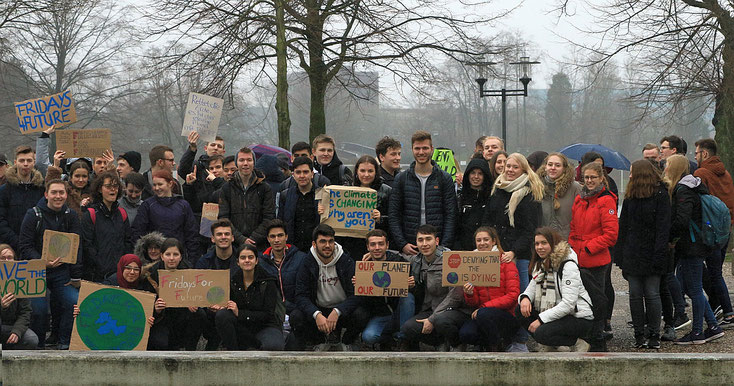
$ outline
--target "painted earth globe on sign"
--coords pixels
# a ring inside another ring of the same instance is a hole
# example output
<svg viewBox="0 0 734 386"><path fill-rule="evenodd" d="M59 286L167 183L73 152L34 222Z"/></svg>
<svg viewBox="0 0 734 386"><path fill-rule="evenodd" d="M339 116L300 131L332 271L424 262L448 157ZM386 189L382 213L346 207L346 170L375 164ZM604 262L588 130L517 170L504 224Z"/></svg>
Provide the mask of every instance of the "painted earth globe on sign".
<svg viewBox="0 0 734 386"><path fill-rule="evenodd" d="M458 274L455 272L451 272L447 274L447 281L451 284L456 284L458 281Z"/></svg>
<svg viewBox="0 0 734 386"><path fill-rule="evenodd" d="M218 304L222 303L225 299L225 292L223 288L219 287L212 287L207 293L206 298L207 296L207 301L211 304Z"/></svg>
<svg viewBox="0 0 734 386"><path fill-rule="evenodd" d="M390 286L391 282L391 278L390 276L387 272L383 271L378 271L373 274L372 280L374 285L381 288L386 288Z"/></svg>
<svg viewBox="0 0 734 386"><path fill-rule="evenodd" d="M82 341L90 350L133 350L142 340L145 328L146 316L142 304L133 296L123 290L110 288L105 288L92 293L83 300L79 306L81 312L76 319L76 329Z"/></svg>
<svg viewBox="0 0 734 386"><path fill-rule="evenodd" d="M48 249L50 255L53 259L60 257L66 256L70 251L71 246L71 242L68 237L64 235L55 234L50 237Z"/></svg>

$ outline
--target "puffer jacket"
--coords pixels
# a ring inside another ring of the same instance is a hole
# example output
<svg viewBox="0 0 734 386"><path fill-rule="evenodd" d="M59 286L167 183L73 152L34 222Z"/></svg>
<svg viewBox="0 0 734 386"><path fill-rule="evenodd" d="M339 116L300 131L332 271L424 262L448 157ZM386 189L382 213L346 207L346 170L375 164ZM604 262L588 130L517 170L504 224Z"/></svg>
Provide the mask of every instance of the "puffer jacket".
<svg viewBox="0 0 734 386"><path fill-rule="evenodd" d="M514 252L516 259L530 260L531 256L531 248L533 244L535 228L536 230L540 223L541 211L541 204L534 199L532 193L525 195L516 208L514 215L515 227L511 226L508 214L506 214L506 208L511 198L512 193L498 188L491 197L484 215L483 224L491 226L497 230L503 250Z"/></svg>
<svg viewBox="0 0 734 386"><path fill-rule="evenodd" d="M619 234L616 246L614 250L614 261L622 270L624 275L642 276L661 275L669 271L670 257L668 244L671 220L671 208L670 199L665 185L661 183L650 198L624 198L621 214L619 220Z"/></svg>
<svg viewBox="0 0 734 386"><path fill-rule="evenodd" d="M94 210L96 221L92 222L90 211L85 211L81 221L82 233L82 240L85 259L84 270L84 276L86 280L90 280L98 283L102 282L107 275L116 272L118 262L121 256L132 252L133 248L132 239L132 233L129 218L124 218L116 201L109 210L104 203L98 202L91 205L90 209Z"/></svg>
<svg viewBox="0 0 734 386"><path fill-rule="evenodd" d="M255 266L254 275L254 281L249 287L245 288L243 278L244 274L242 270L238 269L233 276L230 283L230 299L236 303L238 308L238 321L246 326L250 331L255 332L267 327L271 327L281 329L283 325L277 321L276 314L276 307L278 302L282 302L282 298L278 287L277 280L271 276L258 264Z"/></svg>
<svg viewBox="0 0 734 386"><path fill-rule="evenodd" d="M572 219L570 227L569 243L578 256L578 261L581 267L588 268L603 266L612 262L609 248L615 245L618 236L617 197L603 186L599 192L591 196L583 197L583 193L576 197L573 207Z"/></svg>
<svg viewBox="0 0 734 386"><path fill-rule="evenodd" d="M157 246L160 250L160 247L165 240L165 236L159 232L151 232L142 236L135 242L134 247L134 254L139 257L144 264L153 262L153 260L148 256L147 251L150 246Z"/></svg>
<svg viewBox="0 0 734 386"><path fill-rule="evenodd" d="M137 242L142 236L154 231L159 231L166 237L173 237L179 240L186 249L185 253L189 262L192 262L201 255L199 251L199 227L195 220L192 210L188 202L180 196L164 197L154 196L144 201L140 208L132 226L133 242Z"/></svg>
<svg viewBox="0 0 734 386"><path fill-rule="evenodd" d="M473 308L490 307L504 310L513 315L517 304L517 300L520 293L520 282L518 272L515 263L501 263L500 268L500 287L475 287L472 295L463 294L467 305Z"/></svg>
<svg viewBox="0 0 734 386"><path fill-rule="evenodd" d="M22 182L18 175L16 166L11 166L6 171L5 175L6 179L6 183L0 187L0 242L9 244L16 250L18 250L18 239L22 222L28 210L34 207L44 195L45 189L43 175L37 170L32 170L30 182L26 183Z"/></svg>
<svg viewBox="0 0 734 386"><path fill-rule="evenodd" d="M570 262L563 265L562 281L556 273L555 278L556 306L544 311L539 314L540 320L544 323L555 321L569 315L582 319L593 320L594 318L591 306L591 299L582 282L578 265ZM578 263L577 255L566 242L562 241L556 245L551 255L553 271L557 269L564 260L571 260ZM534 271L533 276L526 289L518 298L518 304L524 298L528 298L532 305L534 301L539 278L540 271Z"/></svg>
<svg viewBox="0 0 734 386"><path fill-rule="evenodd" d="M390 201L389 212L390 233L394 243L393 247L400 252L407 243L415 244L417 231L421 218L421 183L415 172L415 160L408 170L403 171L396 177ZM456 236L457 205L456 194L453 180L450 175L438 167L432 160L433 170L426 183L425 196L425 204L426 222L438 228L438 236L441 245L450 248Z"/></svg>
<svg viewBox="0 0 734 386"><path fill-rule="evenodd" d="M702 208L700 194L709 194L707 187L701 183L701 179L693 176L689 174L683 177L679 182L673 192L672 200L670 239L675 242L675 258L690 258L695 257L700 258L711 255L712 251L711 248L705 245L700 237L696 237L696 241L693 242L690 235L690 222L693 221L702 230Z"/></svg>
<svg viewBox="0 0 734 386"><path fill-rule="evenodd" d="M717 156L712 156L702 162L692 175L701 178L703 184L709 189L710 193L724 202L729 210L734 225L734 183L730 174L726 169L721 159Z"/></svg>
<svg viewBox="0 0 734 386"><path fill-rule="evenodd" d="M235 172L231 180L222 185L219 203L219 218L227 218L232 222L236 245L244 245L247 238L254 240L259 247L264 247L266 243L265 227L268 221L275 218L275 201L274 196L269 185L264 182L265 177L261 172L255 169L251 175L248 186L245 190L239 172Z"/></svg>
<svg viewBox="0 0 734 386"><path fill-rule="evenodd" d="M468 251L475 249L474 233L481 225L483 216L489 201L491 191L491 187L490 183L492 179L488 164L484 159L472 159L469 163L464 173L463 178L462 189L458 197L459 208L458 215L457 228L458 244L454 247ZM485 177L479 190L473 189L470 184L469 177L470 173L475 169L479 169Z"/></svg>
<svg viewBox="0 0 734 386"><path fill-rule="evenodd" d="M287 244L286 249L285 256L280 266L277 266L272 257L272 248L267 248L259 258L259 265L270 275L277 278L286 308L286 313L290 314L296 307L295 298L298 271L303 263L304 259L308 258L308 255L294 246Z"/></svg>

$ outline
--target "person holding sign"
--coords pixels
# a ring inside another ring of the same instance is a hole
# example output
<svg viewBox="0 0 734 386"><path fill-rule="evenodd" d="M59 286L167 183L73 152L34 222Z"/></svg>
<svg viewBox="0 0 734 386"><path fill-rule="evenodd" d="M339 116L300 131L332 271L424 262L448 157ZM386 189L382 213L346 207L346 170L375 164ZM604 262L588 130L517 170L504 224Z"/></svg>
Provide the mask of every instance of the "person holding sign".
<svg viewBox="0 0 734 386"><path fill-rule="evenodd" d="M477 228L481 226L483 216L489 201L490 194L492 188L491 184L492 178L488 165L483 159L472 159L469 163L463 176L463 181L461 190L458 196L459 206L459 219L457 223L459 239L459 249L468 251L475 248L474 234Z"/></svg>
<svg viewBox="0 0 734 386"><path fill-rule="evenodd" d="M561 237L556 231L548 227L537 229L534 238L534 253L530 264L533 271L533 277L525 291L518 297L519 305L515 313L520 323L534 338L541 346L540 351L554 351L559 346L571 346L572 351L588 351L590 346L583 338L592 330L594 315L591 306L591 299L582 282L576 253Z"/></svg>
<svg viewBox="0 0 734 386"><path fill-rule="evenodd" d="M313 171L313 162L308 157L297 157L293 162L293 178L296 182L295 186L291 186L280 194L278 216L285 224L288 237L288 242L304 252L311 248L313 230L320 222L320 216L316 199L315 191L323 186L319 184L320 179L316 178Z"/></svg>
<svg viewBox="0 0 734 386"><path fill-rule="evenodd" d="M218 309L215 317L217 330L222 338L223 345L229 350L242 350L253 349L268 351L282 351L285 343L282 328L285 313L283 303L276 279L268 274L258 263L257 250L254 246L247 244L238 252L238 270L231 279L230 290L230 298L225 309L216 305L211 308Z"/></svg>
<svg viewBox="0 0 734 386"><path fill-rule="evenodd" d="M22 145L15 148L14 164L6 170L5 176L7 182L0 187L0 242L6 243L19 250L18 240L22 222L27 211L35 206L44 195L44 177L35 167L35 152L30 146Z"/></svg>
<svg viewBox="0 0 734 386"><path fill-rule="evenodd" d="M17 350L32 350L37 349L38 343L38 337L33 330L29 328L30 324L32 311L30 299L24 298L16 298L13 293L7 293L0 298L0 320L2 324L0 331L0 343L4 349ZM10 261L15 260L15 253L11 246L7 244L0 244L0 261Z"/></svg>
<svg viewBox="0 0 734 386"><path fill-rule="evenodd" d="M484 351L504 351L509 346L519 326L515 318L515 310L519 293L519 277L516 266L510 262L501 262L500 267L500 287L475 287L470 283L466 283L463 288L466 305L476 308L471 315L471 320L465 323L461 328L459 334L461 342L465 344L478 344ZM474 234L476 251L496 251L503 252L499 245L499 236L494 228L486 227L479 227Z"/></svg>
<svg viewBox="0 0 734 386"><path fill-rule="evenodd" d="M74 210L68 208L66 204L68 184L64 181L58 179L47 182L45 197L39 201L38 205L27 212L21 226L19 242L21 258L25 260L41 259L44 246L44 231L49 230L70 233L81 234L81 228L78 216ZM59 321L59 327L58 336L60 349L68 349L71 337L73 305L77 302L78 294L82 272L82 248L80 244L76 251L72 250L68 252L78 255L75 264L61 262L61 257L46 262L47 290L50 294L52 303L59 306L52 308L52 318ZM45 346L45 341L48 301L46 297L33 298L31 302L33 310L31 326L34 331L38 333L40 349ZM54 249L73 248L73 243L66 238Z"/></svg>
<svg viewBox="0 0 734 386"><path fill-rule="evenodd" d="M225 143L222 137L216 136L214 141L206 143L204 149L205 153L195 160L198 146L197 145L199 138L199 133L195 131L191 131L187 138L189 145L179 162L178 172L181 176L185 176L193 172L195 179L201 182L208 181L210 161L210 157L225 155ZM201 204L195 206L192 202L192 207L195 213L201 213Z"/></svg>
<svg viewBox="0 0 734 386"><path fill-rule="evenodd" d="M154 310L155 324L151 327L148 348L150 350L170 350L175 351L182 347L189 351L195 351L206 319L204 311L196 307L182 308L166 308L166 301L158 297L155 303ZM150 269L150 274L143 283L143 290L158 293L159 281L159 270L172 270L191 269L189 263L183 260L184 250L182 244L175 238L167 238L161 247L162 253L161 260Z"/></svg>

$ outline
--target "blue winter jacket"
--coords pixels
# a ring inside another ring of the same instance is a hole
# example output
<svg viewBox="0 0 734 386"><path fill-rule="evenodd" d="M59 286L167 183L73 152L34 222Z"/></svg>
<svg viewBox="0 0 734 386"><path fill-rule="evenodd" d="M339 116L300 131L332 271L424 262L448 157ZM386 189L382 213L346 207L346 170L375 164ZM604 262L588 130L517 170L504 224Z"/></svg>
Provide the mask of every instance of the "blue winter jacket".
<svg viewBox="0 0 734 386"><path fill-rule="evenodd" d="M311 317L318 310L317 301L317 291L319 276L319 265L310 251L305 258L298 272L296 284L296 302L297 306L307 317ZM361 299L355 295L352 281L355 271L355 264L351 257L345 252L341 252L343 253L335 265L339 281L346 295L346 299L341 303L335 306L341 313L341 317L348 317L361 303ZM334 253L336 254L341 247L337 242Z"/></svg>
<svg viewBox="0 0 734 386"><path fill-rule="evenodd" d="M286 313L290 314L296 307L295 299L296 297L296 287L298 271L308 256L305 252L300 251L297 247L288 244L286 247L286 255L279 268L275 263L272 256L272 248L268 248L259 258L259 265L270 275L278 279L279 285L285 301L286 309Z"/></svg>
<svg viewBox="0 0 734 386"><path fill-rule="evenodd" d="M144 201L140 207L132 226L133 236L133 244L141 237L153 231L158 231L166 237L177 238L186 249L186 255L189 262L193 262L196 257L200 256L199 247L199 227L189 204L182 196L162 197L153 196Z"/></svg>

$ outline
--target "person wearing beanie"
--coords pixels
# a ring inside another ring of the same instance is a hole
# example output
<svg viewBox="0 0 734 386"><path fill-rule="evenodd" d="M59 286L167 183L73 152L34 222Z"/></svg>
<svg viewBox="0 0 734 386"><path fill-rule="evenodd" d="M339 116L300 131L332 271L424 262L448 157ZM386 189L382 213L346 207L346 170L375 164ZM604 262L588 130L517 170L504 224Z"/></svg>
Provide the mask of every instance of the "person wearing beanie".
<svg viewBox="0 0 734 386"><path fill-rule="evenodd" d="M121 179L125 179L130 172L134 172L138 173L141 166L141 162L142 158L140 153L135 151L129 151L120 155L117 160L117 167L116 169Z"/></svg>

